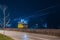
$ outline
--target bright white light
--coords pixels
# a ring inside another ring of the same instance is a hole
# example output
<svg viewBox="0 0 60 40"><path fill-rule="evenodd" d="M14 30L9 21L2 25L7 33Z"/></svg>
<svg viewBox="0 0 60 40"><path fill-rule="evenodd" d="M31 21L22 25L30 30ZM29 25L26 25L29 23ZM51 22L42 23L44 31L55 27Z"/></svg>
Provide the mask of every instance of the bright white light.
<svg viewBox="0 0 60 40"><path fill-rule="evenodd" d="M28 37L26 33L25 33L23 37L23 40L28 40Z"/></svg>
<svg viewBox="0 0 60 40"><path fill-rule="evenodd" d="M26 25L28 21L23 19L21 19L21 22L25 23Z"/></svg>
<svg viewBox="0 0 60 40"><path fill-rule="evenodd" d="M24 22L24 19L21 19L21 22Z"/></svg>

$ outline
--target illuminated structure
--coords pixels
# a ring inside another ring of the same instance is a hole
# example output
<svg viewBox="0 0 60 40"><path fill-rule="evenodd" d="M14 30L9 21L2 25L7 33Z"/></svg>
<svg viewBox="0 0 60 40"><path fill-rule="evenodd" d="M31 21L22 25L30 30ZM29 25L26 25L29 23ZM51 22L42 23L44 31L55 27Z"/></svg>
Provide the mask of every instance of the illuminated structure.
<svg viewBox="0 0 60 40"><path fill-rule="evenodd" d="M28 27L27 23L28 22L23 19L20 20L22 21L18 22L18 27L19 29L23 29Z"/></svg>

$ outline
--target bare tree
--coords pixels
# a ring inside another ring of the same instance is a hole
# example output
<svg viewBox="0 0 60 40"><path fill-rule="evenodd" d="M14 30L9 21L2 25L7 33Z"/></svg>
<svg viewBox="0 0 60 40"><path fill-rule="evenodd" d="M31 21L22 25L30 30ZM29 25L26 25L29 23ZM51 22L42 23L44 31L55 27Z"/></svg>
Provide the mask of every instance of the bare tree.
<svg viewBox="0 0 60 40"><path fill-rule="evenodd" d="M3 21L3 23L1 23L0 22L0 24L3 28L5 31L6 26L6 24L7 26L10 21L11 20L7 17L9 17L9 12L7 16L6 15L7 6L5 5L3 6L1 8L3 12L3 16L2 20L0 19L1 22ZM8 19L8 21L5 20ZM5 33L5 32L4 31L4 33Z"/></svg>
<svg viewBox="0 0 60 40"><path fill-rule="evenodd" d="M4 28L6 28L6 26L10 21L11 20L7 17L9 17L9 13L6 17L6 14L7 6L4 6L3 9L4 21ZM8 18L8 21L6 23L6 19Z"/></svg>

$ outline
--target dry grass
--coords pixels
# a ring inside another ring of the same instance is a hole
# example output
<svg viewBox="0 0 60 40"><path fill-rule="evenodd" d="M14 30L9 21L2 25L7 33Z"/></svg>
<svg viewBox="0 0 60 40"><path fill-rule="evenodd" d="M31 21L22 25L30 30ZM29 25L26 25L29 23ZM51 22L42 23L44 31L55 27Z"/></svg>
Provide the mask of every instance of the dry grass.
<svg viewBox="0 0 60 40"><path fill-rule="evenodd" d="M0 40L13 40L13 39L9 37L2 34L0 34Z"/></svg>

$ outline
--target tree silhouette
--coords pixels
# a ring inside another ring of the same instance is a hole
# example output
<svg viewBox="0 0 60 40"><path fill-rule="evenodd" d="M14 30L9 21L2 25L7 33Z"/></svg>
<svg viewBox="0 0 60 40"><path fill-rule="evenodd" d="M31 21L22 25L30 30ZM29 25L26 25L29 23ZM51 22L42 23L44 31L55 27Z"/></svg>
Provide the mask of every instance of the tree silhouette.
<svg viewBox="0 0 60 40"><path fill-rule="evenodd" d="M4 18L0 19L1 23L0 24L2 27L2 28L6 28L6 24L7 26L10 21L9 16L9 12L7 16L6 15L7 6L5 5L0 5L0 8L3 12L3 17ZM8 19L8 20L7 21L7 19Z"/></svg>

